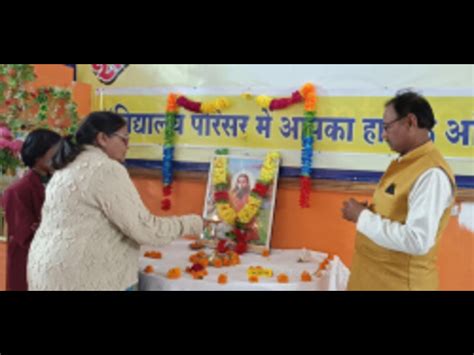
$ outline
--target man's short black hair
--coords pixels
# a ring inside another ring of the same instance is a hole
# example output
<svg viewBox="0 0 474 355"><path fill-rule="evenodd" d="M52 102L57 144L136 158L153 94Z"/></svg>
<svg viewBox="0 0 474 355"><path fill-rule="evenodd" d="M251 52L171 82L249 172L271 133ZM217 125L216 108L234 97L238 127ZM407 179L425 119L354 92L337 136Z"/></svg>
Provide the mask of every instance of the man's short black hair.
<svg viewBox="0 0 474 355"><path fill-rule="evenodd" d="M393 98L388 101L385 105L385 108L392 104L398 116L398 118L402 118L410 113L412 113L417 117L418 127L427 129L431 131L435 124L435 120L433 111L430 105L426 99L418 93L411 91L404 91L406 90L400 92Z"/></svg>

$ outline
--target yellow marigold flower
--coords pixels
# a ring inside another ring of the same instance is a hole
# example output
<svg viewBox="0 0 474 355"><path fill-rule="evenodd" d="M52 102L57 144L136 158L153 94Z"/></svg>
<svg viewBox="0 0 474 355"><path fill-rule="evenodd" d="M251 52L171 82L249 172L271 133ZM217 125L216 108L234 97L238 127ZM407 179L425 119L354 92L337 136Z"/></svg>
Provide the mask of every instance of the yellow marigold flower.
<svg viewBox="0 0 474 355"><path fill-rule="evenodd" d="M256 102L260 107L268 109L272 100L273 100L271 97L263 95L261 95L256 98Z"/></svg>
<svg viewBox="0 0 474 355"><path fill-rule="evenodd" d="M278 152L270 152L268 155L269 158L273 160L279 160L280 158L280 153Z"/></svg>
<svg viewBox="0 0 474 355"><path fill-rule="evenodd" d="M212 103L204 102L202 103L201 104L201 112L204 113L208 114L217 112L217 110L214 104Z"/></svg>
<svg viewBox="0 0 474 355"><path fill-rule="evenodd" d="M215 110L221 111L229 107L230 107L230 101L226 98L219 98L215 101L214 106L217 109Z"/></svg>
<svg viewBox="0 0 474 355"><path fill-rule="evenodd" d="M217 210L219 217L229 224L232 225L234 224L236 218L236 214L234 210L232 209L228 203L219 203L221 204L217 204Z"/></svg>
<svg viewBox="0 0 474 355"><path fill-rule="evenodd" d="M215 171L213 175L213 184L216 185L224 183L228 182L227 181L227 176L225 172L217 171Z"/></svg>

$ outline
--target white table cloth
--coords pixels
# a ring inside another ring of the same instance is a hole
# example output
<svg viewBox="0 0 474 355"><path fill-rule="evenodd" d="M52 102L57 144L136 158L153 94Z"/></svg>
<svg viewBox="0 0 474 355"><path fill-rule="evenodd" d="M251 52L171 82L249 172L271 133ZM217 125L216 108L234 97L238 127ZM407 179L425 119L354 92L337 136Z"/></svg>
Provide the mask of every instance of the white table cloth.
<svg viewBox="0 0 474 355"><path fill-rule="evenodd" d="M141 247L139 286L139 290L185 290L202 291L215 290L273 290L345 290L348 282L349 270L336 255L319 278L314 275L320 264L328 255L320 252L310 251L311 261L302 263L296 262L302 254L302 250L290 250L272 249L269 257L264 257L259 254L247 253L240 256L241 264L235 266L216 268L211 266L207 267L208 275L201 280L194 280L190 274L185 272L186 267L193 265L189 260L189 256L197 252L189 248L190 240L180 239L163 248L147 247ZM260 277L258 283L250 283L248 279L247 270L250 266L260 266L264 268L271 268L273 272L273 278ZM168 269L180 267L182 274L181 278L174 280L166 278ZM143 256L146 251L160 251L162 255L161 259L148 258ZM312 275L312 282L300 282L300 274L306 270ZM289 278L289 283L277 283L277 275L284 272ZM228 284L218 284L217 280L220 273L228 274ZM145 273L144 269L149 265L153 266L154 273ZM211 250L207 248L203 250L210 254Z"/></svg>

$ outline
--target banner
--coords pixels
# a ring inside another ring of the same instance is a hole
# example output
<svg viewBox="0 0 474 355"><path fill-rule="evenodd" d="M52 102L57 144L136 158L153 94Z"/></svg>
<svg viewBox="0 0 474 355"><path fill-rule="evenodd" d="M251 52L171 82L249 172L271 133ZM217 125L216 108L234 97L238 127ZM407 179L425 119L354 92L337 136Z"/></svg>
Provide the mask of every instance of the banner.
<svg viewBox="0 0 474 355"><path fill-rule="evenodd" d="M297 104L286 110L270 112L262 109L255 103L254 95L288 96L307 81L312 81L318 88L317 116L315 121L314 168L383 172L394 155L382 138L384 104L401 88L412 87L414 81L420 85L414 89L425 95L433 108L437 123L431 137L458 175L474 176L474 131L472 87L472 66L337 66L307 65L301 66L217 65L117 65L117 75L109 86L95 77L100 68L79 64L79 80L95 83L94 108L110 110L121 114L126 118L131 138L128 159L161 160L165 121L166 95L170 92L177 92L197 101L212 101L219 97L227 97L232 105L222 113L209 115L180 111L176 128L176 160L186 162L208 162L215 149L230 148L235 154L262 155L269 150L279 150L282 154L282 167L300 167L301 131L303 116L303 104Z"/></svg>

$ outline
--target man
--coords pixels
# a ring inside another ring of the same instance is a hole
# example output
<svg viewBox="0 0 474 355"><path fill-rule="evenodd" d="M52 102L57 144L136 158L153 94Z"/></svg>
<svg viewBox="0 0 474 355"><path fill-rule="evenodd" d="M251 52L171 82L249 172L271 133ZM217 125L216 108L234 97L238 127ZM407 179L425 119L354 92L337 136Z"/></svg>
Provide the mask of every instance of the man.
<svg viewBox="0 0 474 355"><path fill-rule="evenodd" d="M235 185L230 194L230 200L231 204L236 212L239 212L245 205L247 203L251 188L250 187L250 183L249 178L247 174L242 173L238 175Z"/></svg>
<svg viewBox="0 0 474 355"><path fill-rule="evenodd" d="M352 199L345 201L342 210L343 218L356 224L357 233L355 243L355 249L348 286L348 290L429 290L438 289L438 274L436 266L440 236L447 225L455 194L455 179L452 171L430 139L429 134L435 123L433 111L425 98L413 92L404 92L388 101L385 106L383 137L393 151L397 152L401 155L390 164L374 192L372 204L360 203Z"/></svg>
<svg viewBox="0 0 474 355"><path fill-rule="evenodd" d="M59 134L45 129L38 129L30 133L23 144L21 152L22 160L30 169L21 179L12 185L5 191L2 201L5 211L5 215L8 231L7 274L7 290L14 291L24 291L28 289L27 285L26 270L29 247L41 219L41 212L45 195L45 185L52 173L51 160L56 150L57 144L61 138Z"/></svg>

